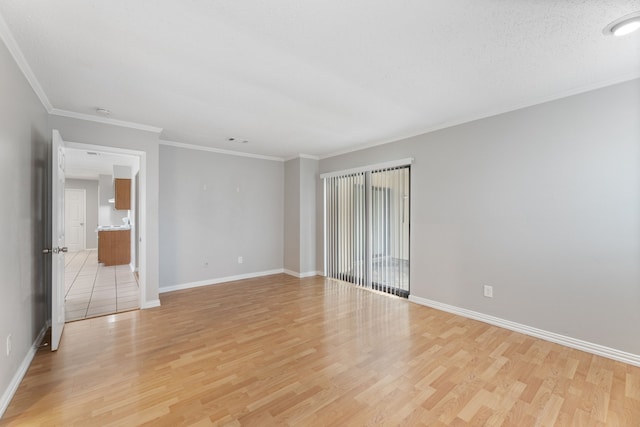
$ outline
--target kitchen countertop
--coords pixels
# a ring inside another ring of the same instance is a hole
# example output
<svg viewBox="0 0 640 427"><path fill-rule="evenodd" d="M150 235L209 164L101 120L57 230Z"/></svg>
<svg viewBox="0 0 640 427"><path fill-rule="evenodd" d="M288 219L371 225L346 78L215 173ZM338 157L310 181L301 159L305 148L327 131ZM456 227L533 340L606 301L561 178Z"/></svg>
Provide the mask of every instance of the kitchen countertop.
<svg viewBox="0 0 640 427"><path fill-rule="evenodd" d="M116 231L129 230L131 229L130 225L121 225L119 226L108 225L104 226L98 226L97 230L95 231Z"/></svg>

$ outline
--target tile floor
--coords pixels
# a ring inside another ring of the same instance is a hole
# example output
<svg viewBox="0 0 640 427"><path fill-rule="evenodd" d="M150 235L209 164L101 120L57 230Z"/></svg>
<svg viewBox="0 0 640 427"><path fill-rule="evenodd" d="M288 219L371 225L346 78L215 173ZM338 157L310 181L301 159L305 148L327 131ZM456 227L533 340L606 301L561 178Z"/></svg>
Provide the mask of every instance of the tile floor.
<svg viewBox="0 0 640 427"><path fill-rule="evenodd" d="M139 289L135 278L128 265L106 266L97 262L97 250L86 250L67 254L65 269L65 285L66 289L65 304L66 320L70 321L110 314L139 308Z"/></svg>

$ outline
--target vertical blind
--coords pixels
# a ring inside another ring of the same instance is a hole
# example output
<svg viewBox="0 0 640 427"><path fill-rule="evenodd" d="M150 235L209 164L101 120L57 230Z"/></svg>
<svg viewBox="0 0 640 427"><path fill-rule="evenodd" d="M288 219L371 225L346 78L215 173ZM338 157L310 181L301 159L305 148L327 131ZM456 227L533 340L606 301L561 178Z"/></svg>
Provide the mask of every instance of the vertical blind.
<svg viewBox="0 0 640 427"><path fill-rule="evenodd" d="M328 276L360 285L365 285L367 276L366 258L366 238L367 230L365 218L365 185L366 181L365 173L357 173L350 175L325 179L326 207L327 211L326 220L326 268Z"/></svg>
<svg viewBox="0 0 640 427"><path fill-rule="evenodd" d="M325 202L325 274L330 277L351 282L358 285L406 297L409 293L409 221L410 167L405 165L366 171L357 171L340 175L324 176Z"/></svg>

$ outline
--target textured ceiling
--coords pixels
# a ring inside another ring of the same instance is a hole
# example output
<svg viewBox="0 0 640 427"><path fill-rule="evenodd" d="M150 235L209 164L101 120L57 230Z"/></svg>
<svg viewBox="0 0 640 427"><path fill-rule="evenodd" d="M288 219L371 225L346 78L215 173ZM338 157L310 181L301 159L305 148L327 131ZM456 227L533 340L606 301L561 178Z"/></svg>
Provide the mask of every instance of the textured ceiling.
<svg viewBox="0 0 640 427"><path fill-rule="evenodd" d="M602 29L617 17L640 10L640 0L483 0L324 0L320 1L156 0L4 0L0 2L0 15L54 109L94 116L96 107L111 109L111 119L162 127L162 139L219 148L287 158L299 153L320 156L389 141L640 76L640 32L620 38L602 35ZM250 142L246 144L226 141L230 137Z"/></svg>

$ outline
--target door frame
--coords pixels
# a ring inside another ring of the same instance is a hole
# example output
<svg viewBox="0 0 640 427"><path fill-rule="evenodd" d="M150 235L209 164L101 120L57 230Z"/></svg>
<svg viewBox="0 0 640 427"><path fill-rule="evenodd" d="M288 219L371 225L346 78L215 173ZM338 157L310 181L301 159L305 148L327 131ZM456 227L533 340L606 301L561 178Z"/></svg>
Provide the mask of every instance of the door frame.
<svg viewBox="0 0 640 427"><path fill-rule="evenodd" d="M83 205L83 211L84 213L83 218L82 231L81 246L80 250L85 250L87 245L86 246L87 226L87 218L86 220L87 212L86 193L86 189L72 188L65 188L65 216L67 213L67 191L73 192L73 191L82 193ZM65 217L65 237L68 236L67 229L69 225ZM67 246L69 246L68 243L67 241Z"/></svg>
<svg viewBox="0 0 640 427"><path fill-rule="evenodd" d="M147 206L146 200L147 188L147 153L142 151L92 144L64 141L67 148L116 154L123 155L135 156L139 158L139 188L140 192L136 209L139 213L139 222L135 225L138 231L139 238L137 242L139 254L139 259L138 264L139 268L138 275L139 294L138 296L140 309L144 308L147 304L145 303L147 275L147 237L148 225L146 220Z"/></svg>

